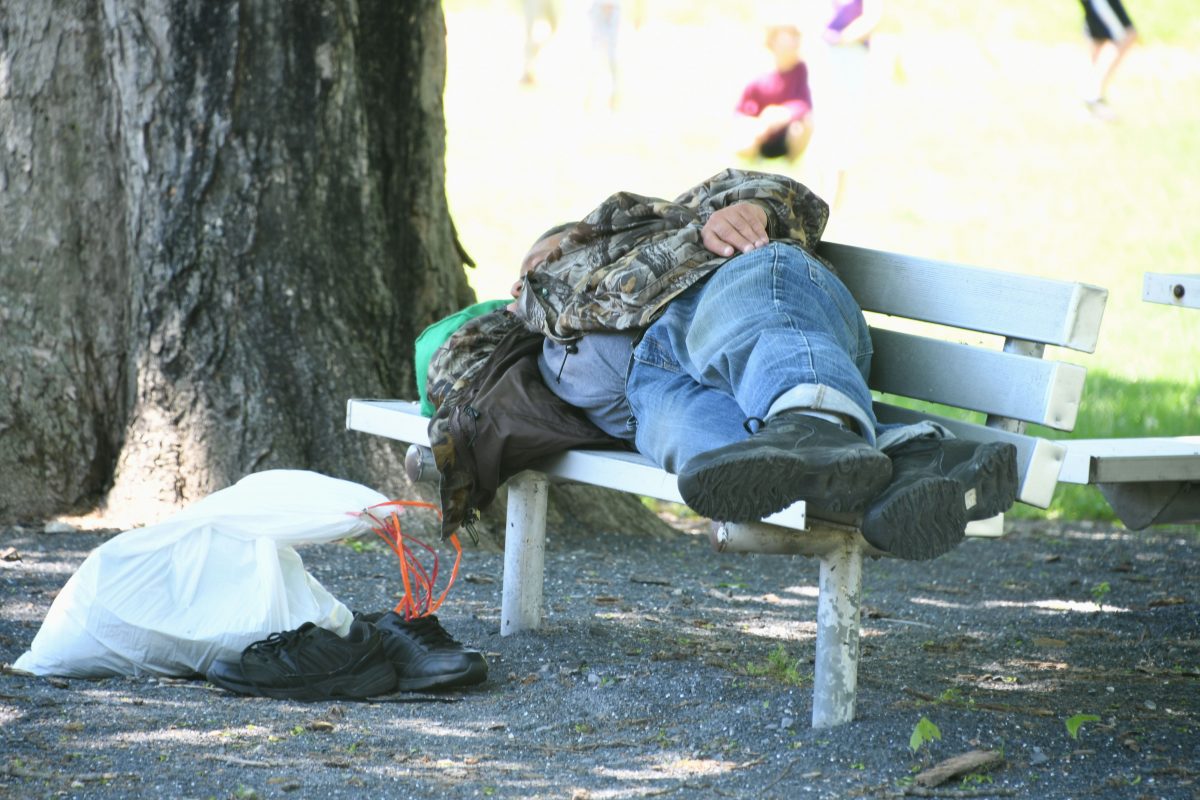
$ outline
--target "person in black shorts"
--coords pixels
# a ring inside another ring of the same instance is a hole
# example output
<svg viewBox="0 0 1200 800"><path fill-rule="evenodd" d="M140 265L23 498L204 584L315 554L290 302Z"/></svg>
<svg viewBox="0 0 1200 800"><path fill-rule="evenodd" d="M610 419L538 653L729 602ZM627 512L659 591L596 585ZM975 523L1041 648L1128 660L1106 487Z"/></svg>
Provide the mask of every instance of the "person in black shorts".
<svg viewBox="0 0 1200 800"><path fill-rule="evenodd" d="M1084 98L1088 109L1094 114L1105 119L1112 118L1112 112L1107 103L1107 89L1114 73L1128 51L1137 42L1137 35L1134 25L1121 0L1080 0L1084 8L1087 34L1091 42L1091 60L1092 66Z"/></svg>

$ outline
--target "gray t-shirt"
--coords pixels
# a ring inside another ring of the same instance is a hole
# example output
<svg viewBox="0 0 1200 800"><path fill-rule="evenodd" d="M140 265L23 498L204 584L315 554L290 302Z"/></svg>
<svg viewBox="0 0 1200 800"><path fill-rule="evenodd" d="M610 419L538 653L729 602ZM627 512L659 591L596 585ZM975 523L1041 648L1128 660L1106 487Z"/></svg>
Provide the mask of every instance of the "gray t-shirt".
<svg viewBox="0 0 1200 800"><path fill-rule="evenodd" d="M561 399L583 411L587 418L603 431L617 438L633 441L633 434L628 424L632 416L625 392L627 375L638 331L590 333L567 345L547 338L538 360L539 368L544 382Z"/></svg>

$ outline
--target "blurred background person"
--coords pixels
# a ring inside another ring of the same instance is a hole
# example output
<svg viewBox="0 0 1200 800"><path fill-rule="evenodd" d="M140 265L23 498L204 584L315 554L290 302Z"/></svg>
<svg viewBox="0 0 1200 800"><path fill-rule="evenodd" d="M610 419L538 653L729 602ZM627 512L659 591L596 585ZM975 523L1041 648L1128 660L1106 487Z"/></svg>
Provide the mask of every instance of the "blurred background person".
<svg viewBox="0 0 1200 800"><path fill-rule="evenodd" d="M873 102L869 72L869 52L871 38L883 16L883 0L831 0L821 35L825 46L819 69L814 76L814 100L820 108L821 135L834 182L830 203L832 208L839 209L844 201L849 172L859 157L865 132L870 125L869 114Z"/></svg>
<svg viewBox="0 0 1200 800"><path fill-rule="evenodd" d="M524 50L523 69L520 81L522 85L533 85L536 81L535 67L538 55L546 42L559 26L555 0L522 0L524 21Z"/></svg>
<svg viewBox="0 0 1200 800"><path fill-rule="evenodd" d="M813 132L813 108L808 69L801 52L802 33L797 23L789 17L777 11L765 17L765 45L774 61L774 68L746 84L736 108L734 139L734 151L743 158L784 159L794 163L804 154Z"/></svg>
<svg viewBox="0 0 1200 800"><path fill-rule="evenodd" d="M588 93L590 101L602 96L610 110L615 110L618 103L618 42L621 17L621 0L592 0L588 9L589 35L593 61Z"/></svg>
<svg viewBox="0 0 1200 800"><path fill-rule="evenodd" d="M1085 25L1091 46L1091 68L1084 94L1085 105L1093 114L1102 119L1112 119L1113 113L1107 102L1107 89L1114 73L1129 50L1137 42L1137 34L1132 21L1120 0L1081 0L1085 14Z"/></svg>

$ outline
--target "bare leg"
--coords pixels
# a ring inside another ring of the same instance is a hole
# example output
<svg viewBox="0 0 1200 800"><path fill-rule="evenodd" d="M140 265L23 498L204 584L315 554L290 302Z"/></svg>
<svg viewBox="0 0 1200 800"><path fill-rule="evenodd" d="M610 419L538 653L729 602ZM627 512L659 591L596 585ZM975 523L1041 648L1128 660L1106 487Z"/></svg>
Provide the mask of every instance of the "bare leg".
<svg viewBox="0 0 1200 800"><path fill-rule="evenodd" d="M1108 88L1118 67L1137 40L1137 33L1130 29L1125 37L1119 41L1107 40L1093 40L1091 56L1092 67L1086 100L1093 102L1103 102L1107 95Z"/></svg>
<svg viewBox="0 0 1200 800"><path fill-rule="evenodd" d="M1096 80L1096 87L1099 97L1106 97L1109 93L1109 83L1126 55L1138 40L1138 36L1131 29L1128 35L1119 42L1107 42L1092 50L1092 73Z"/></svg>

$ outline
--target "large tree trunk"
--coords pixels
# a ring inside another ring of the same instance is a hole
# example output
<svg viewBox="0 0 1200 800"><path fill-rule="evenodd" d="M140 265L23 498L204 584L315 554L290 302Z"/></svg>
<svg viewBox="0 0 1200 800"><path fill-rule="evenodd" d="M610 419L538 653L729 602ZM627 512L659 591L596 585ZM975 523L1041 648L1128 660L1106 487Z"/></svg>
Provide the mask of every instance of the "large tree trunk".
<svg viewBox="0 0 1200 800"><path fill-rule="evenodd" d="M32 518L103 505L112 522L146 523L259 469L309 468L363 483L395 496L412 492L403 476L401 445L343 430L347 397L412 397L412 339L425 325L473 301L445 200L443 90L446 33L439 3L386 0L323 0L250 3L226 0L0 0L0 366L0 518ZM594 498L601 515L569 515L572 527L661 531L663 526L630 496Z"/></svg>
<svg viewBox="0 0 1200 800"><path fill-rule="evenodd" d="M235 0L0 0L0 355L5 380L0 405L0 516L30 516L77 508L108 495L110 508L150 518L262 468L304 466L382 488L401 486L397 447L343 430L343 406L347 396L412 396L412 338L423 325L473 300L446 208L441 97L445 62L444 25L439 4L386 0L242 3Z"/></svg>

